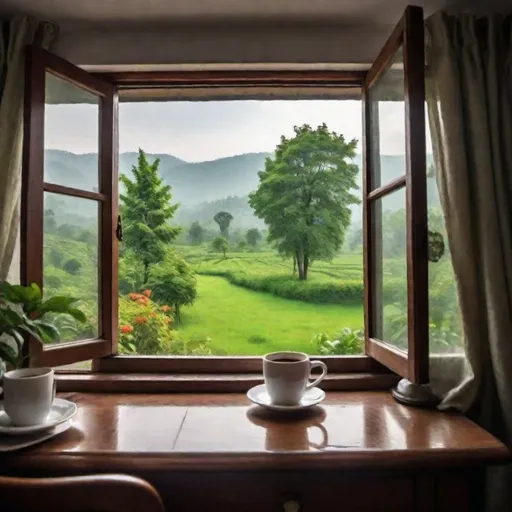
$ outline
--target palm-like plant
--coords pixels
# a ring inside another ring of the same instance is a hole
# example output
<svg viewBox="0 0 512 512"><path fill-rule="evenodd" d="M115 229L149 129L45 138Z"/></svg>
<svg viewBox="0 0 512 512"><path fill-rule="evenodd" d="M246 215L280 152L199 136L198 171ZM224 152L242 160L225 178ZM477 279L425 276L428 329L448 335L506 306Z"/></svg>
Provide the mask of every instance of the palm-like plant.
<svg viewBox="0 0 512 512"><path fill-rule="evenodd" d="M64 296L55 296L47 300L43 300L41 289L35 282L28 286L12 285L6 281L0 283L0 374L6 363L16 368L21 366L23 362L23 346L27 338L31 335L42 343L51 343L60 340L60 334L57 328L47 316L49 314L66 314L81 322L85 322L86 318L83 312L74 307L78 299Z"/></svg>

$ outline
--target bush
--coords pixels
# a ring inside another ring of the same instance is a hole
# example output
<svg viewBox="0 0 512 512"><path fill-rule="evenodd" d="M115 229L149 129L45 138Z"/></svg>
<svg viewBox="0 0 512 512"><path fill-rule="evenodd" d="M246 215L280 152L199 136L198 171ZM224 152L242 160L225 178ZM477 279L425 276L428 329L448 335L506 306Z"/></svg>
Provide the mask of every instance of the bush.
<svg viewBox="0 0 512 512"><path fill-rule="evenodd" d="M319 354L324 355L356 355L364 353L364 334L362 329L353 330L349 328L343 328L334 341L330 341L330 337L325 333L318 333L312 340L312 344L314 344Z"/></svg>
<svg viewBox="0 0 512 512"><path fill-rule="evenodd" d="M322 304L362 303L364 295L364 288L362 280L349 280L341 282L328 282L300 281L296 277L272 275L264 276L251 276L241 273L205 269L198 272L198 274L224 277L232 284L255 291L267 292L279 297L307 302Z"/></svg>
<svg viewBox="0 0 512 512"><path fill-rule="evenodd" d="M144 293L131 293L124 297L119 297L119 353L124 354L161 355L207 355L211 353L208 346L210 339L199 339L183 340L173 328L174 319L169 305L160 305L150 299L152 290L144 290Z"/></svg>
<svg viewBox="0 0 512 512"><path fill-rule="evenodd" d="M82 263L76 259L70 259L64 264L63 269L69 274L73 275L77 275L78 273L82 267Z"/></svg>
<svg viewBox="0 0 512 512"><path fill-rule="evenodd" d="M150 355L157 354L163 354L162 345L169 345L173 338L173 320L169 306L159 306L149 298L151 293L148 289L143 294L131 293L126 297L119 297L119 353L124 354L134 353Z"/></svg>

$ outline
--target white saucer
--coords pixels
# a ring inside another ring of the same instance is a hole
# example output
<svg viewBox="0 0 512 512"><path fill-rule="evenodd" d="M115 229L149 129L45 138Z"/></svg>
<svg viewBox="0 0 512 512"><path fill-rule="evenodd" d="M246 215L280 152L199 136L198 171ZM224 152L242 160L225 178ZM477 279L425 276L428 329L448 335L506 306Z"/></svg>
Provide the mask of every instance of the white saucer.
<svg viewBox="0 0 512 512"><path fill-rule="evenodd" d="M71 421L69 420L43 432L41 432L19 436L10 435L0 436L0 452L8 452L22 449L42 442L68 430L71 426Z"/></svg>
<svg viewBox="0 0 512 512"><path fill-rule="evenodd" d="M292 406L272 404L265 385L261 384L252 388L247 392L247 396L253 403L272 410L281 411L300 411L316 405L324 400L325 396L325 392L322 390L316 387L306 391L299 404Z"/></svg>
<svg viewBox="0 0 512 512"><path fill-rule="evenodd" d="M77 410L76 404L67 400L59 398L55 398L50 412L45 422L37 425L27 426L17 426L13 425L11 420L3 409L3 400L0 404L0 434L13 435L25 435L32 434L44 431L56 426L69 420L76 414Z"/></svg>

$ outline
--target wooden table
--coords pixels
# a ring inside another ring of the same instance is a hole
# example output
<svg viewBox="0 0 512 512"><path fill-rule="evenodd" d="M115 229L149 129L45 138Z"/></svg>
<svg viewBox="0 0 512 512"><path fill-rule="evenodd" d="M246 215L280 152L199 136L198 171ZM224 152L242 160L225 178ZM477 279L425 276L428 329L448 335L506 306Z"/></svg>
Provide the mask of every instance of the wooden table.
<svg viewBox="0 0 512 512"><path fill-rule="evenodd" d="M244 394L175 395L66 393L61 395L77 402L79 409L71 430L37 447L0 458L0 471L5 474L50 475L119 472L141 476L155 485L171 511L281 511L299 504L301 512L334 510L380 511L439 510L469 510L471 483L480 477L479 468L506 460L510 455L505 446L485 431L461 415L409 408L396 403L387 392L330 392L323 405L298 416L277 415L250 405Z"/></svg>

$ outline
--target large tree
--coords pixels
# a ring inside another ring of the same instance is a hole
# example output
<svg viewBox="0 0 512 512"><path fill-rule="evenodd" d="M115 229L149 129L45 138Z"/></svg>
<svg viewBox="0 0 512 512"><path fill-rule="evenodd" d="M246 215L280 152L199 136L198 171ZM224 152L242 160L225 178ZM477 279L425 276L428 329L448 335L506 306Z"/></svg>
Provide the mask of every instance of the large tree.
<svg viewBox="0 0 512 512"><path fill-rule="evenodd" d="M280 253L295 258L300 279L307 280L309 267L315 259L331 259L341 246L351 219L350 205L356 204L360 201L351 191L358 189L356 180L359 170L352 160L355 156L357 143L355 139L347 142L344 136L330 131L325 124L314 129L307 125L294 128L295 135L291 138L282 137L273 157L267 157L265 164L265 170L259 173L259 188L250 194L249 202L258 217L264 220L269 229L268 240L275 243Z"/></svg>
<svg viewBox="0 0 512 512"><path fill-rule="evenodd" d="M143 265L144 273L144 283L148 281L151 266L164 260L166 252L166 245L173 241L180 232L180 228L170 226L168 222L172 219L179 205L170 203L172 199L171 186L164 185L158 171L160 160L156 159L153 163L149 163L143 150L139 149L138 161L137 166L132 166L133 179L121 174L120 179L125 188L125 193L120 195L122 202L122 213L124 224L124 240L127 248L132 250Z"/></svg>
<svg viewBox="0 0 512 512"><path fill-rule="evenodd" d="M229 226L234 217L228 212L221 211L214 215L213 220L219 225L221 236L227 239L229 235Z"/></svg>

